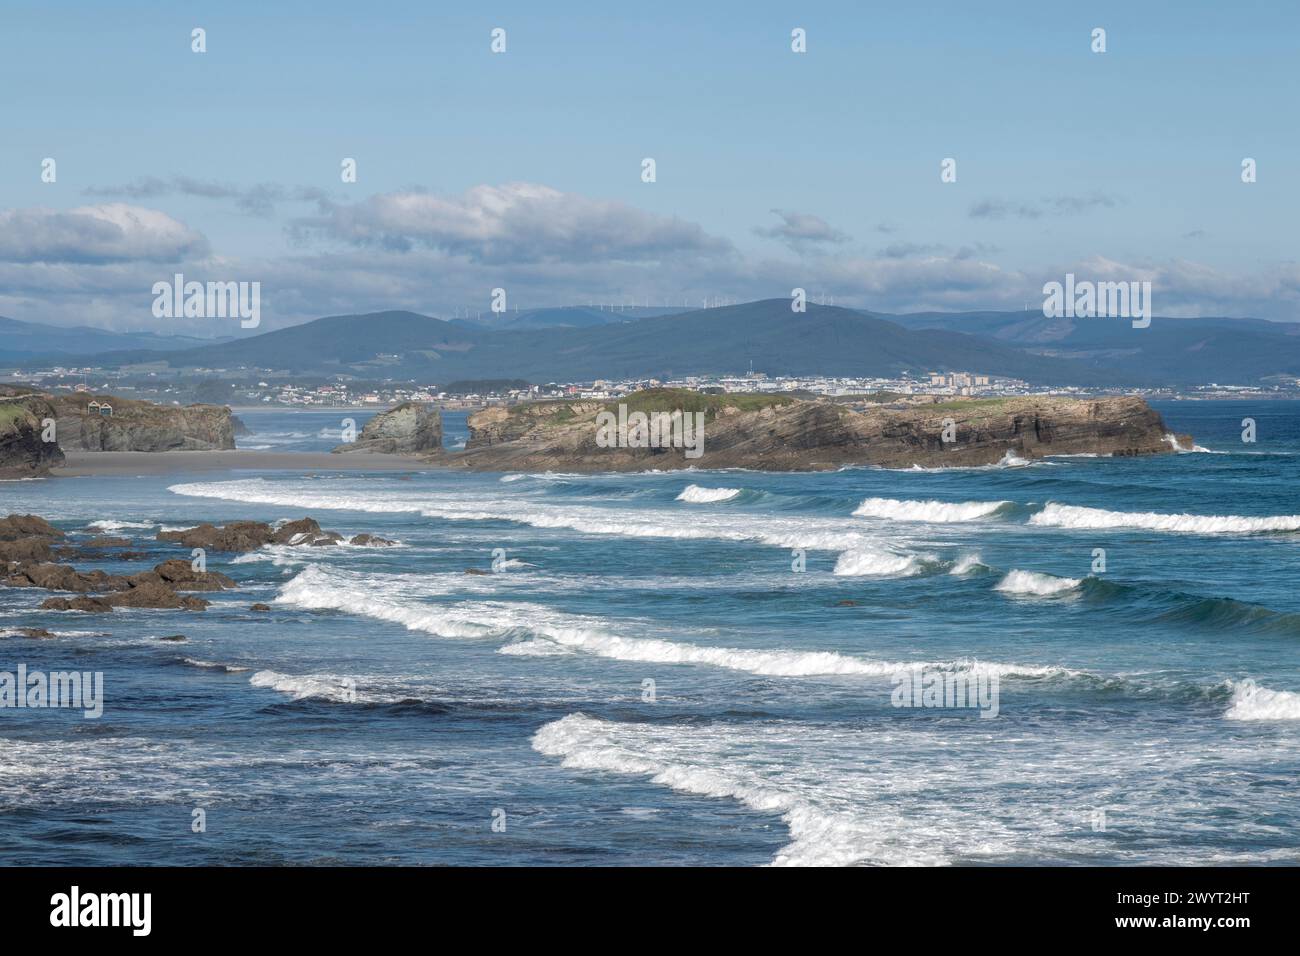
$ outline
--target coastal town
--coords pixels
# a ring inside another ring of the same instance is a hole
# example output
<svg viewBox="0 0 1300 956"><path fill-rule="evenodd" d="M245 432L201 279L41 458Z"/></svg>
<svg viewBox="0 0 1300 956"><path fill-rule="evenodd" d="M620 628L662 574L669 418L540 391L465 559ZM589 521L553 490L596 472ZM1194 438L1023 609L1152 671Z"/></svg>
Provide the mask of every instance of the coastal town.
<svg viewBox="0 0 1300 956"><path fill-rule="evenodd" d="M472 408L545 399L615 399L649 388L682 388L714 394L789 394L832 398L918 396L989 398L1046 395L1083 397L1123 393L1152 398L1292 398L1300 396L1300 378L1253 386L1211 383L1183 388L1108 389L1058 385L1034 385L1018 379L988 375L976 371L934 372L919 376L896 377L775 376L751 369L743 373L665 378L596 379L591 381L532 383L515 379L473 380L445 382L361 381L341 376L329 381L260 377L246 369L189 369L183 376L98 367L56 367L34 371L19 369L0 370L0 382L33 386L52 393L109 393L166 404L215 403L241 407L382 408L408 401L437 404L445 408Z"/></svg>

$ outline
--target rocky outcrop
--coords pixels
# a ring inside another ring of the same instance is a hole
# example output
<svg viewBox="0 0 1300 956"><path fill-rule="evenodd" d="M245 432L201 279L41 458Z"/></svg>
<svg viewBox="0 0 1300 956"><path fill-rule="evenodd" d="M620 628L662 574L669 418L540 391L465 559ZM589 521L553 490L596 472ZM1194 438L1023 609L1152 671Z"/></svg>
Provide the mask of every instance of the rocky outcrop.
<svg viewBox="0 0 1300 956"><path fill-rule="evenodd" d="M405 402L377 415L366 423L356 441L334 447L333 453L348 453L361 452L395 454L427 454L440 452L442 447L442 425L440 411L415 402Z"/></svg>
<svg viewBox="0 0 1300 956"><path fill-rule="evenodd" d="M219 572L195 571L187 561L171 560L156 565L153 570L129 576L112 575L100 570L82 572L71 566L41 562L24 562L8 565L3 584L11 587L66 591L81 595L75 598L50 597L40 605L41 609L106 613L117 607L203 610L210 602L180 592L222 590L236 587L236 582Z"/></svg>
<svg viewBox="0 0 1300 956"><path fill-rule="evenodd" d="M219 450L235 448L233 418L229 407L214 405L169 406L105 395L79 394L51 399L57 414L57 439L64 450L157 452L175 450ZM104 412L103 405L110 406L111 413Z"/></svg>
<svg viewBox="0 0 1300 956"><path fill-rule="evenodd" d="M9 565L3 583L10 587L25 587L81 593L102 592L125 592L144 587L163 587L177 591L218 590L236 587L236 583L227 576L218 572L194 570L189 562L175 559L157 564L153 570L127 576L109 574L101 570L83 572L70 565L42 562L20 562Z"/></svg>
<svg viewBox="0 0 1300 956"><path fill-rule="evenodd" d="M0 395L0 478L20 478L41 476L64 461L64 453L56 441L45 441L50 432L44 424L56 422L55 408L41 396Z"/></svg>
<svg viewBox="0 0 1300 956"><path fill-rule="evenodd" d="M857 463L895 468L988 465L1008 457L1030 459L1059 454L1140 455L1173 453L1164 421L1144 400L1132 396L1085 399L1038 396L890 406L866 405L858 408L827 400L806 400L780 396L703 395L683 390L653 390L629 396L620 403L563 402L485 410L470 417L471 438L464 452L446 456L442 465L483 471L542 470L589 471L733 467L785 471L827 470ZM702 454L688 456L686 448L659 441L659 447L635 447L635 427L624 432L632 441L601 431L597 417L602 411L617 414L621 403L631 413L700 413L704 420Z"/></svg>
<svg viewBox="0 0 1300 956"><path fill-rule="evenodd" d="M31 515L11 514L0 520L0 541L10 541L32 536L50 539L59 539L65 537L65 532L55 527L39 516Z"/></svg>
<svg viewBox="0 0 1300 956"><path fill-rule="evenodd" d="M232 522L220 527L207 523L185 530L157 532L156 540L180 544L192 548L202 548L209 551L244 552L254 551L268 544L325 546L338 544L344 537L336 532L324 531L314 519L305 517L294 521L287 522L275 528L265 522L247 521Z"/></svg>

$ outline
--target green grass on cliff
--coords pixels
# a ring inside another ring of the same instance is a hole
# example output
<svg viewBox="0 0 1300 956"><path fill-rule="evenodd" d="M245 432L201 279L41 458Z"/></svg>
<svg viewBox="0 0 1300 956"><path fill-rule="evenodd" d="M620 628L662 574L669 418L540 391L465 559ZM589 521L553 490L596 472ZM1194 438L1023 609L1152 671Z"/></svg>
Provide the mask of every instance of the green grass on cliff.
<svg viewBox="0 0 1300 956"><path fill-rule="evenodd" d="M15 427L16 423L27 418L29 411L19 402L0 402L0 430L7 430Z"/></svg>
<svg viewBox="0 0 1300 956"><path fill-rule="evenodd" d="M680 411L687 413L704 412L706 421L715 419L722 409L730 407L746 412L793 403L796 399L786 396L752 394L706 394L687 389L648 389L630 394L620 399L602 403L603 410L618 414L620 404L625 406L628 413L641 412L647 414ZM544 420L547 425L560 425L573 421L577 416L572 407L577 402L566 402L564 406Z"/></svg>
<svg viewBox="0 0 1300 956"><path fill-rule="evenodd" d="M991 410L1013 400L1009 397L956 400L919 407L927 410L954 411L977 409Z"/></svg>

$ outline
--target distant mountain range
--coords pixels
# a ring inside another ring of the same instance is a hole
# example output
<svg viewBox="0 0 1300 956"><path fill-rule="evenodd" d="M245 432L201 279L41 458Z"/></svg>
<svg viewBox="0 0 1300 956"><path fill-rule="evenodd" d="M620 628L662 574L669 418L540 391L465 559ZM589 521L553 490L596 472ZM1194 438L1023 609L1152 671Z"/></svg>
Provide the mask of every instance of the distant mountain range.
<svg viewBox="0 0 1300 956"><path fill-rule="evenodd" d="M499 314L486 312L473 319L452 319L452 323L468 325L475 328L493 330L524 330L561 327L584 328L601 325L634 321L643 318L682 313L690 310L685 308L622 306L568 306L503 312Z"/></svg>
<svg viewBox="0 0 1300 956"><path fill-rule="evenodd" d="M102 352L128 349L166 351L210 344L218 340L150 333L123 333L81 326L69 327L27 322L0 316L0 363L20 363L33 359L72 355L91 355Z"/></svg>
<svg viewBox="0 0 1300 956"><path fill-rule="evenodd" d="M444 320L402 311L328 317L271 332L200 345L169 339L163 344L91 330L59 330L71 338L93 331L97 338L78 342L85 351L60 353L59 363L119 366L150 363L233 372L239 368L380 379L413 377L432 384L464 379L517 378L538 382L745 372L750 368L773 375L889 376L959 370L1024 379L1033 383L1122 387L1202 384L1255 384L1273 375L1300 376L1300 326L1246 319L1179 319L1155 317L1148 329L1136 329L1121 319L1048 319L1036 312L931 313L891 315L810 304L806 313L792 313L788 299L774 299L704 310L640 315L576 307L505 313L488 321ZM0 330L0 361L10 361L15 341L29 357L37 327L9 320Z"/></svg>
<svg viewBox="0 0 1300 956"><path fill-rule="evenodd" d="M1179 384L1197 383L1254 384L1274 375L1300 375L1300 323L1283 323L1252 319L1208 318L1154 318L1148 329L1133 329L1130 322L1122 319L1046 318L1039 312L922 313L884 317L909 329L944 329L969 333L1011 345L1031 354L1064 359L1138 381Z"/></svg>

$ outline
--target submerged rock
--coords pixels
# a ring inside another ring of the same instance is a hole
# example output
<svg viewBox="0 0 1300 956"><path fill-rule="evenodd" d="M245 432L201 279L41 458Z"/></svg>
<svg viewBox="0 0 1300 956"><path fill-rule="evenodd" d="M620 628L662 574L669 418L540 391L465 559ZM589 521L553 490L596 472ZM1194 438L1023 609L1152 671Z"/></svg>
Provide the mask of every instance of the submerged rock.
<svg viewBox="0 0 1300 956"><path fill-rule="evenodd" d="M348 543L354 546L385 547L390 546L394 546L396 542L379 536L365 533L354 536Z"/></svg>

